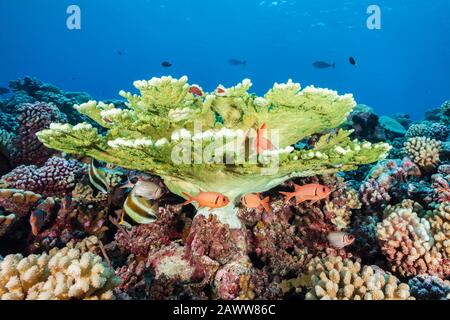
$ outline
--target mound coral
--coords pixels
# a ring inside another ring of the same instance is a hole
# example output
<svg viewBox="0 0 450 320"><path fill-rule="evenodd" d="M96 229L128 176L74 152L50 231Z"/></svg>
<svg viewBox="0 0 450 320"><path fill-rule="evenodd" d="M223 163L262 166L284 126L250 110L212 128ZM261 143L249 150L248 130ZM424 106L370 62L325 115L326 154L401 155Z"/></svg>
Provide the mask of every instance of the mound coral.
<svg viewBox="0 0 450 320"><path fill-rule="evenodd" d="M114 299L112 290L119 284L119 280L114 274L114 270L107 266L101 257L89 252L84 252L80 249L85 245L69 245L61 249L54 249L47 253L25 257L19 254L6 256L0 263L0 300L58 300L81 299Z"/></svg>
<svg viewBox="0 0 450 320"><path fill-rule="evenodd" d="M357 165L374 162L384 157L390 148L384 143L374 145L350 140L351 132L343 131L323 135L311 150L295 150L291 146L303 138L332 129L342 123L355 105L352 95L340 96L334 91L310 87L300 90L300 85L290 81L285 84L277 84L262 98L247 93L252 84L248 79L229 89L220 86L216 92L199 97L192 94L186 76L178 80L170 77L165 77L142 81L135 81L135 87L141 92L141 96L121 91L121 95L127 99L127 109L118 109L112 104L97 103L93 101L75 107L79 112L88 116L109 131L103 136L91 125L84 123L73 126L66 124L52 124L50 129L41 131L38 136L45 145L68 153L84 155L127 168L153 173L161 177L172 192L181 196L183 191L196 196L199 190L222 193L231 200L228 206L210 211L235 228L242 226L237 218L235 205L242 194L266 191L295 176L308 176L354 169ZM258 157L255 151L251 152L259 161L252 162L252 157L247 157L237 145L245 146L246 132L259 129L263 125L278 132L277 150L267 150ZM198 213L208 215L207 209L203 208ZM309 119L300 122L296 119Z"/></svg>
<svg viewBox="0 0 450 320"><path fill-rule="evenodd" d="M82 165L77 160L66 160L62 158L54 157L47 160L42 167L21 165L8 174L2 177L2 183L11 188L30 191L46 196L63 196L69 193L74 189L77 179L80 178L84 170Z"/></svg>
<svg viewBox="0 0 450 320"><path fill-rule="evenodd" d="M415 298L410 296L410 291L408 285L403 283L399 283L398 279L390 274L381 272L369 266L361 266L360 263L339 257L329 256L322 258L317 257L310 262L304 276L305 286L311 289L306 294L306 300L410 300Z"/></svg>
<svg viewBox="0 0 450 320"><path fill-rule="evenodd" d="M415 164L426 170L435 167L439 164L440 160L439 154L441 149L441 142L430 138L422 137L414 137L408 139L405 144L405 151Z"/></svg>
<svg viewBox="0 0 450 320"><path fill-rule="evenodd" d="M18 129L14 132L10 132L11 136L10 140L7 145L3 149L11 164L14 166L21 164L30 164L41 165L51 156L56 154L55 150L48 149L36 138L36 133L49 127L51 122L66 122L67 120L64 114L59 111L56 107L50 104L42 103L37 103L33 104L24 104L19 106L16 111L17 115Z"/></svg>

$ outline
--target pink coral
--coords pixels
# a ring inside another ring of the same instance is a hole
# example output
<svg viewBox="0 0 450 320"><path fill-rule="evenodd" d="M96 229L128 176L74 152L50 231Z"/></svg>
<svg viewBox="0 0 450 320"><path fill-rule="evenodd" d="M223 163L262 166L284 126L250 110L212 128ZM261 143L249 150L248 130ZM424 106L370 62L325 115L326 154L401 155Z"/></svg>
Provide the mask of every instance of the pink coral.
<svg viewBox="0 0 450 320"><path fill-rule="evenodd" d="M179 227L183 217L181 214L181 205L169 205L158 209L158 218L154 223L146 225L140 225L132 227L131 231L127 231L123 229L118 231L115 237L118 244L122 251L140 256L146 256L149 252L170 244L174 240L182 238L182 228Z"/></svg>

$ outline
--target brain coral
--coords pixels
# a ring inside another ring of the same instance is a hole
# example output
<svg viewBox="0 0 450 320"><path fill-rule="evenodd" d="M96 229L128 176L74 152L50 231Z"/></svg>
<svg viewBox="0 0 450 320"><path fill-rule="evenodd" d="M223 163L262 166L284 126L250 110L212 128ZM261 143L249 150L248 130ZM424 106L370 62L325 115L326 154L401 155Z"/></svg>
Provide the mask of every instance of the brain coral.
<svg viewBox="0 0 450 320"><path fill-rule="evenodd" d="M441 142L430 138L422 137L414 137L408 139L405 144L405 150L407 154L412 160L415 163L420 167L426 169L435 167L440 161L439 155L441 148Z"/></svg>
<svg viewBox="0 0 450 320"><path fill-rule="evenodd" d="M415 299L410 294L408 284L400 283L398 279L390 274L377 271L369 266L361 266L360 263L338 257L328 256L324 258L317 257L310 262L307 269L307 286L311 288L306 295L306 300L402 300L410 300Z"/></svg>
<svg viewBox="0 0 450 320"><path fill-rule="evenodd" d="M47 253L25 257L19 254L6 256L0 264L0 300L58 300L81 299L114 299L112 289L119 284L119 280L114 274L114 270L106 265L101 257L90 252L84 252L80 249L85 245L69 246L60 249L54 249Z"/></svg>

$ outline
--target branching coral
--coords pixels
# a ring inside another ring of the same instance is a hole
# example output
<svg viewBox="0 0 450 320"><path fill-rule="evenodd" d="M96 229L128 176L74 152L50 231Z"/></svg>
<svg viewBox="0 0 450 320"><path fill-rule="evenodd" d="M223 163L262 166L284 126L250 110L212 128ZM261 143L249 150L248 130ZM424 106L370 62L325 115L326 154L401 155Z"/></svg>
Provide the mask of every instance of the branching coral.
<svg viewBox="0 0 450 320"><path fill-rule="evenodd" d="M84 170L81 164L75 160L66 160L62 158L54 157L47 160L42 167L21 165L8 174L2 177L2 182L11 188L31 191L46 196L64 196L72 191L75 186L77 179L80 178Z"/></svg>
<svg viewBox="0 0 450 320"><path fill-rule="evenodd" d="M408 139L405 144L405 151L412 161L425 170L436 167L440 161L439 153L441 149L441 142L430 138L422 137L414 137Z"/></svg>
<svg viewBox="0 0 450 320"><path fill-rule="evenodd" d="M58 124L52 124L51 129L39 132L39 139L47 146L69 153L81 154L127 168L150 172L162 177L170 190L179 196L184 192L196 195L201 190L222 193L230 199L230 205L211 211L234 228L241 227L234 206L242 194L265 191L294 176L309 176L353 169L358 165L374 162L385 156L390 148L387 144L360 143L349 138L351 132L343 131L323 135L312 150L295 150L289 146L310 135L334 128L342 123L355 104L352 95L340 96L334 91L310 87L300 90L300 85L294 83L276 84L263 98L248 94L251 82L246 80L234 87L200 97L190 94L186 76L178 80L169 77L165 77L142 81L135 81L135 87L140 91L141 96L120 92L128 101L128 109L120 109L111 104L97 103L93 101L75 107L79 112L88 116L109 131L103 136L89 124L82 123L75 126ZM232 139L236 142L247 140L246 131L259 129L265 123L269 129L278 131L277 149L260 154L260 161L253 162L236 148L231 148L226 139ZM201 146L192 149L194 142ZM217 161L225 157L227 163ZM299 117L309 121L298 121ZM204 208L200 213L208 214Z"/></svg>
<svg viewBox="0 0 450 320"><path fill-rule="evenodd" d="M377 237L381 247L381 250L391 265L393 271L397 272L403 276L412 276L425 273L437 275L442 277L448 274L449 270L448 265L444 263L442 255L433 247L434 241L429 221L424 218L419 218L417 213L412 206L407 203L404 205L400 205L396 207L388 207L386 213L386 217L382 222L377 225Z"/></svg>
<svg viewBox="0 0 450 320"><path fill-rule="evenodd" d="M429 219L435 242L435 245L439 252L443 254L445 258L450 259L450 202L444 202L432 213Z"/></svg>
<svg viewBox="0 0 450 320"><path fill-rule="evenodd" d="M400 200L406 195L405 192L409 190L408 183L410 179L416 176L420 176L420 171L418 167L409 160L406 159L402 161L398 160L387 160L381 161L372 168L365 180L360 187L360 197L361 201L367 209L373 210L382 209L393 199Z"/></svg>
<svg viewBox="0 0 450 320"><path fill-rule="evenodd" d="M305 286L311 288L306 295L306 300L408 300L415 299L411 297L408 285L400 282L397 278L387 273L381 273L368 266L361 266L360 263L338 257L328 256L323 258L316 258L309 263L307 270L304 276Z"/></svg>
<svg viewBox="0 0 450 320"><path fill-rule="evenodd" d="M119 284L118 278L114 276L114 270L107 266L100 257L90 252L82 252L79 246L69 246L59 249L54 249L47 253L25 257L19 254L6 256L0 263L0 299L5 300L57 300L80 299L114 299L112 289Z"/></svg>

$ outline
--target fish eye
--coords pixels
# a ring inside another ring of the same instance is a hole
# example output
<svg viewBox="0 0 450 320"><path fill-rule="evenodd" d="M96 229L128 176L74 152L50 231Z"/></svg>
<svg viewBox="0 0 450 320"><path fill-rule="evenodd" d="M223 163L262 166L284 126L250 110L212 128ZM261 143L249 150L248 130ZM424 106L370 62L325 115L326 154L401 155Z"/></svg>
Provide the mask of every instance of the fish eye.
<svg viewBox="0 0 450 320"><path fill-rule="evenodd" d="M323 192L326 192L326 188L324 186L323 188Z"/></svg>

